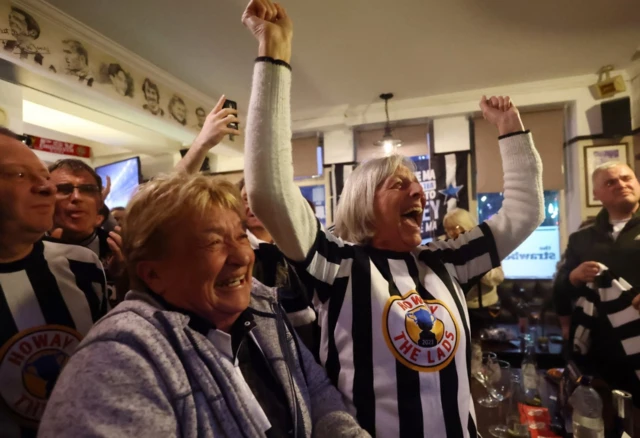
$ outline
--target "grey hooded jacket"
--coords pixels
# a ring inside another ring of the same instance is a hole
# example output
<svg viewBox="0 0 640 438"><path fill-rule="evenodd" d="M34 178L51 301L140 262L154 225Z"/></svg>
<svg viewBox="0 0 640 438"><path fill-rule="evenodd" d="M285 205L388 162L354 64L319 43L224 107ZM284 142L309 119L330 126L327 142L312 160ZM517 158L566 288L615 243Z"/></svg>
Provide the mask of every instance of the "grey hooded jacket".
<svg viewBox="0 0 640 438"><path fill-rule="evenodd" d="M181 313L164 310L149 294L133 291L127 295L127 299L96 324L79 346L60 376L42 419L39 432L39 437L265 437L264 432L250 413L232 377L231 365L205 336L188 326L189 317ZM251 332L285 391L292 416L300 419L297 423L298 437L365 437L369 436L346 411L340 394L331 384L325 373L302 343L295 344L292 333L282 319L274 290L254 281L250 307L256 324ZM290 381L294 383L297 403L293 400Z"/></svg>

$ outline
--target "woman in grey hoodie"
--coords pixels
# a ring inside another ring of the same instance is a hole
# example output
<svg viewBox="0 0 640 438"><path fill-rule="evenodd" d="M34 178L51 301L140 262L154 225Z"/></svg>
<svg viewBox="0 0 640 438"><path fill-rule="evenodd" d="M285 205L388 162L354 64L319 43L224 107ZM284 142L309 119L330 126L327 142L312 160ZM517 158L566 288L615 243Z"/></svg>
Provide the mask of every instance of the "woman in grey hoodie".
<svg viewBox="0 0 640 438"><path fill-rule="evenodd" d="M340 395L311 354L298 340L277 301L275 291L251 279L254 256L244 228L244 208L235 187L229 183L203 176L175 175L158 178L144 185L130 202L123 229L123 248L134 288L122 303L94 326L67 364L57 383L42 420L39 437L94 437L280 437L369 436L346 411Z"/></svg>

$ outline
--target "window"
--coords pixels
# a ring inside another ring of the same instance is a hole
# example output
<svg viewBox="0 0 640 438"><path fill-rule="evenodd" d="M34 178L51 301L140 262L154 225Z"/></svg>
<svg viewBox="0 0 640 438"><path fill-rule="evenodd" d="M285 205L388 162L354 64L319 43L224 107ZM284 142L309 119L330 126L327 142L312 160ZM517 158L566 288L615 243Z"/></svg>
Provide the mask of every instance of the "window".
<svg viewBox="0 0 640 438"><path fill-rule="evenodd" d="M316 216L324 227L326 227L326 209L325 188L325 185L312 185L299 187L304 197L313 204L315 208L315 212Z"/></svg>
<svg viewBox="0 0 640 438"><path fill-rule="evenodd" d="M505 277L511 279L551 279L555 273L557 263L560 259L559 202L559 191L544 191L545 218L542 224L517 248L502 262ZM486 220L498 212L502 205L503 193L478 193L478 217L481 222Z"/></svg>

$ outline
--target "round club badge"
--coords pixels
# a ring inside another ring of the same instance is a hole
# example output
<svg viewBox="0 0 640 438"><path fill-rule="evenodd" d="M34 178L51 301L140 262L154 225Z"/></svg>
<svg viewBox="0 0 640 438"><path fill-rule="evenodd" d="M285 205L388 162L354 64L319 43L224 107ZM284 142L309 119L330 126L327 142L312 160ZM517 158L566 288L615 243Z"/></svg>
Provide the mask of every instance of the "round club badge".
<svg viewBox="0 0 640 438"><path fill-rule="evenodd" d="M28 329L18 333L6 342L0 349L0 406L4 406L12 416L25 426L34 427L39 423L48 399L62 369L79 343L82 337L79 333L70 328L57 325L46 325Z"/></svg>
<svg viewBox="0 0 640 438"><path fill-rule="evenodd" d="M416 291L411 291L401 297L397 296L390 297L383 312L383 332L388 346L396 358L407 367L420 372L433 372L438 371L447 366L455 355L459 342L459 331L457 323L448 307L442 302L438 300L423 300Z"/></svg>

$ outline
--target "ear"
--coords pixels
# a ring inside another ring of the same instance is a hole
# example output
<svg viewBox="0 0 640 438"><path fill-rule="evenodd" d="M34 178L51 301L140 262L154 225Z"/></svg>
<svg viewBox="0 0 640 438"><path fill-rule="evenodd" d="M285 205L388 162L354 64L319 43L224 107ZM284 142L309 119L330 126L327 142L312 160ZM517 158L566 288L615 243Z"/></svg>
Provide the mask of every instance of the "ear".
<svg viewBox="0 0 640 438"><path fill-rule="evenodd" d="M592 191L593 197L594 195L594 200L599 201L600 201L597 194L597 190L594 188Z"/></svg>
<svg viewBox="0 0 640 438"><path fill-rule="evenodd" d="M140 261L136 267L136 274L151 290L160 295L164 295L164 283L161 275L160 274L161 270L158 261Z"/></svg>

